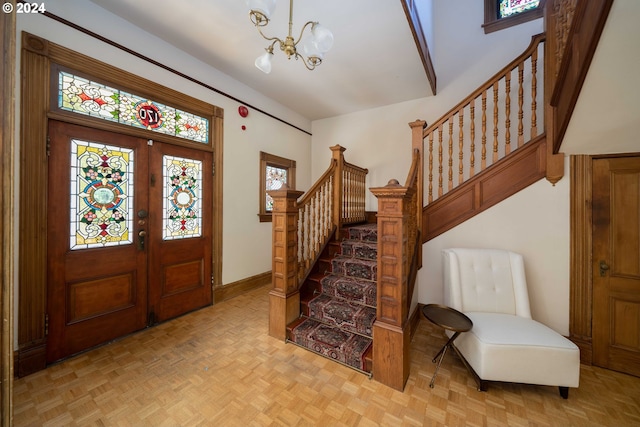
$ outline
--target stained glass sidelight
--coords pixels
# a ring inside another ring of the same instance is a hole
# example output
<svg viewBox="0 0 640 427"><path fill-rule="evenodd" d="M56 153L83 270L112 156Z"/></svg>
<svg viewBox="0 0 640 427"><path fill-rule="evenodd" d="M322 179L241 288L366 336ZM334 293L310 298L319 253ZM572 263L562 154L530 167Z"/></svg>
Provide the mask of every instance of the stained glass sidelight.
<svg viewBox="0 0 640 427"><path fill-rule="evenodd" d="M71 176L70 219L71 223L70 248L72 250L121 245L132 243L131 229L133 216L134 152L130 149L73 139L71 143Z"/></svg>
<svg viewBox="0 0 640 427"><path fill-rule="evenodd" d="M268 165L266 168L266 191L277 190L281 188L287 181L287 169ZM273 209L273 199L267 192L266 199L266 211L270 213Z"/></svg>
<svg viewBox="0 0 640 427"><path fill-rule="evenodd" d="M200 237L201 233L202 221L201 212L202 194L202 161L194 160L164 155L163 160L164 169L163 178L163 197L164 201L163 212L163 239L168 240L182 238Z"/></svg>
<svg viewBox="0 0 640 427"><path fill-rule="evenodd" d="M208 143L209 133L209 120L205 118L132 94L68 73L59 71L58 107L64 110L86 115L145 129L202 143Z"/></svg>
<svg viewBox="0 0 640 427"><path fill-rule="evenodd" d="M499 0L498 18L503 18L507 17L538 7L540 0Z"/></svg>

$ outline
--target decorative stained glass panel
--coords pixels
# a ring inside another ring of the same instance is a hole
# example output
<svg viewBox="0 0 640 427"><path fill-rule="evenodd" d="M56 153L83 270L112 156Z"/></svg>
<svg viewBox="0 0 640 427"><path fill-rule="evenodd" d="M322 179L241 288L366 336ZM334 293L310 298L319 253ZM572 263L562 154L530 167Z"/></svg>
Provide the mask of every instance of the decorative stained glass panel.
<svg viewBox="0 0 640 427"><path fill-rule="evenodd" d="M208 143L209 133L209 120L205 118L132 94L74 75L59 71L58 107L64 110L99 118L182 138L203 143Z"/></svg>
<svg viewBox="0 0 640 427"><path fill-rule="evenodd" d="M281 188L287 181L287 169L274 166L267 165L266 170L266 191L277 190ZM273 199L267 192L266 199L266 211L271 212L273 209Z"/></svg>
<svg viewBox="0 0 640 427"><path fill-rule="evenodd" d="M538 7L540 0L499 0L498 18L503 18L507 17Z"/></svg>
<svg viewBox="0 0 640 427"><path fill-rule="evenodd" d="M73 139L71 143L71 195L70 218L71 224L70 249L74 250L101 247L122 245L132 243L131 233L133 216L134 152L130 149Z"/></svg>
<svg viewBox="0 0 640 427"><path fill-rule="evenodd" d="M200 161L164 155L163 160L164 169L163 178L163 197L164 201L163 212L163 240L169 240L183 238L200 237L202 228L202 218L201 214L202 206L202 162Z"/></svg>

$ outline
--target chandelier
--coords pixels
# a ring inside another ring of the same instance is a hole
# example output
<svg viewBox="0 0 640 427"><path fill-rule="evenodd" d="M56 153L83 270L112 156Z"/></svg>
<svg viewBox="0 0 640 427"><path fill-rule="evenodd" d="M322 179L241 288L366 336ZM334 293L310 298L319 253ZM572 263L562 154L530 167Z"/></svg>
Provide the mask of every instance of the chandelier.
<svg viewBox="0 0 640 427"><path fill-rule="evenodd" d="M333 34L329 30L322 26L318 22L310 21L304 24L297 40L293 39L292 32L293 0L290 0L289 17L289 27L287 37L283 40L277 37L267 37L261 30L268 24L276 5L276 0L245 0L250 10L250 19L263 38L272 43L265 49L265 53L257 58L255 62L256 67L267 74L271 72L271 64L274 47L277 43L280 49L286 54L289 60L293 57L297 60L301 58L307 69L312 70L322 62L323 56L333 45ZM310 32L303 38L304 32L310 26ZM300 43L300 52L297 48Z"/></svg>

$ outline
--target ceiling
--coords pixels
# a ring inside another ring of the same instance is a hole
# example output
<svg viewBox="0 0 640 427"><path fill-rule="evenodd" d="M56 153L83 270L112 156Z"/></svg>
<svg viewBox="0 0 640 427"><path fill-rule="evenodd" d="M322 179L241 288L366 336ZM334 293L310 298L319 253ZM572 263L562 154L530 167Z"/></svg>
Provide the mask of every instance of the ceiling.
<svg viewBox="0 0 640 427"><path fill-rule="evenodd" d="M245 0L191 0L179 3L174 0L90 0L96 4L169 43L312 121L325 118L431 96L432 92L406 17L401 0L298 0L294 3L292 36L297 39L304 22L318 21L333 32L335 40L333 47L325 56L323 63L313 71L308 71L301 61L287 60L285 53L275 50L271 74L264 74L254 66L255 59L262 54L269 43L261 37L251 22ZM288 32L289 2L280 0L268 26L262 31L269 37L285 38Z"/></svg>

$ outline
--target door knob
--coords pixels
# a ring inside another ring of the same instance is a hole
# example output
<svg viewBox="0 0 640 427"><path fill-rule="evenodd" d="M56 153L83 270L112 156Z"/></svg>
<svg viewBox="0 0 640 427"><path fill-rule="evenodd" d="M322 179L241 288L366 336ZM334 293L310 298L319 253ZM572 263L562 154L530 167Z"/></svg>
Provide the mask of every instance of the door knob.
<svg viewBox="0 0 640 427"><path fill-rule="evenodd" d="M600 276L603 277L606 275L606 271L610 268L608 264L603 260L601 260L599 264L599 268Z"/></svg>
<svg viewBox="0 0 640 427"><path fill-rule="evenodd" d="M142 209L137 212L137 216L140 218L146 218L148 216L148 212L146 210Z"/></svg>
<svg viewBox="0 0 640 427"><path fill-rule="evenodd" d="M140 251L144 250L144 248L146 232L145 230L140 230L138 233L138 242L137 246Z"/></svg>

